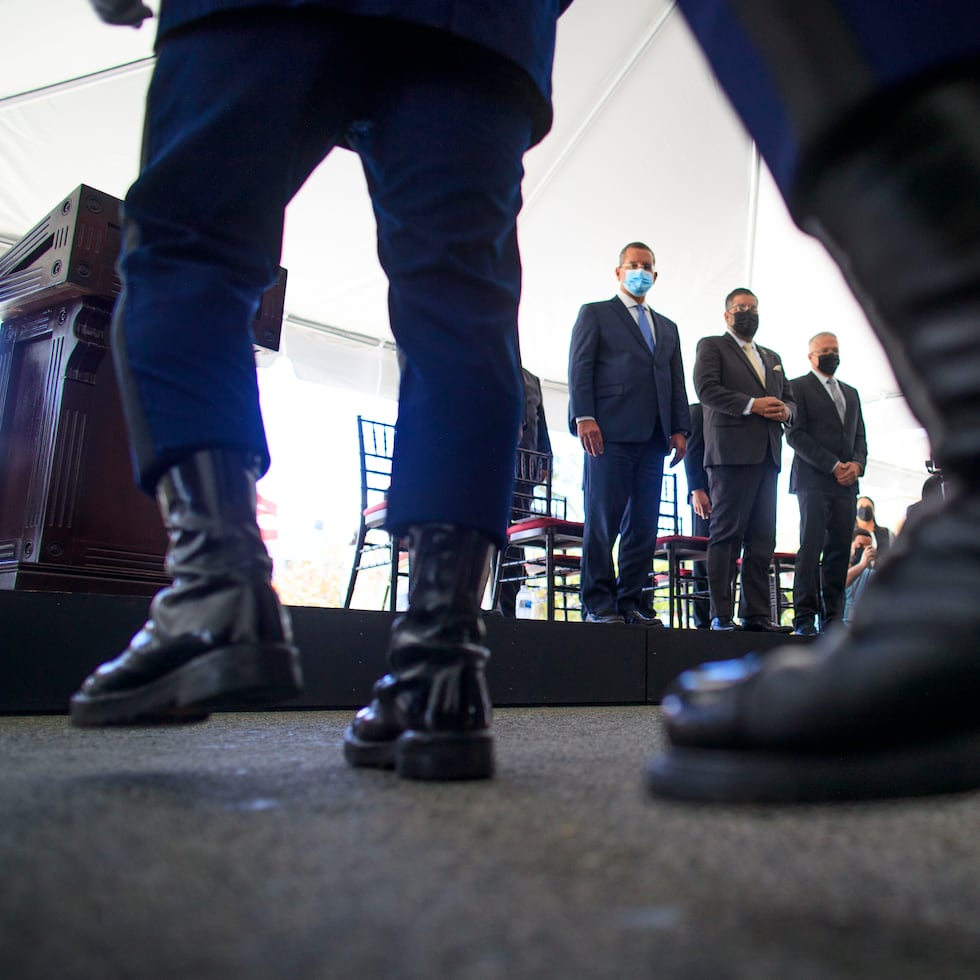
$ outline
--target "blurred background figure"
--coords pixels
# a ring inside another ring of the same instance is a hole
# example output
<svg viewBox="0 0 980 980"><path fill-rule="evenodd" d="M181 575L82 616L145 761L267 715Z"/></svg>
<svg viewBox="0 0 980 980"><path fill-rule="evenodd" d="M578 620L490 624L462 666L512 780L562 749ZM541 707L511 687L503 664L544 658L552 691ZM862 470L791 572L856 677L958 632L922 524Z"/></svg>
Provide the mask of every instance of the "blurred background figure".
<svg viewBox="0 0 980 980"><path fill-rule="evenodd" d="M842 617L850 538L855 522L858 479L863 475L867 460L867 442L860 398L856 388L838 381L836 373L840 363L839 343L835 334L827 332L815 335L809 342L810 372L791 381L797 409L786 439L795 452L790 475L790 492L796 494L800 513L800 546L795 560L793 592L795 634L815 635Z"/></svg>
<svg viewBox="0 0 980 980"><path fill-rule="evenodd" d="M855 603L868 584L875 568L877 553L869 533L862 528L854 528L851 545L849 566L846 572L845 599L842 621L846 626L853 616Z"/></svg>

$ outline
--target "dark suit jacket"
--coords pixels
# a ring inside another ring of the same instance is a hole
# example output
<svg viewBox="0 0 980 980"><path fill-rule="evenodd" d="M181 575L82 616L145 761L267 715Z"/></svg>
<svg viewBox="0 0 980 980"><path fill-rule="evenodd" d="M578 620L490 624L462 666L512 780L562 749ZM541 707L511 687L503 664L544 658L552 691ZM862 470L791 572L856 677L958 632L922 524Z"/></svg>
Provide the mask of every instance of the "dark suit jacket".
<svg viewBox="0 0 980 980"><path fill-rule="evenodd" d="M677 325L659 313L653 312L655 354L651 353L629 309L617 296L609 300L582 306L572 332L569 361L569 426L572 433L577 435L576 417L591 416L598 421L604 441L647 442L659 431L667 442L674 433L690 431L689 409Z"/></svg>
<svg viewBox="0 0 980 980"><path fill-rule="evenodd" d="M525 409L517 448L545 454L552 457L552 448L545 413L540 379L522 366L522 375L524 390L524 399ZM532 473L533 484L543 483L547 477L545 473ZM550 467L550 461L546 465Z"/></svg>
<svg viewBox="0 0 980 980"><path fill-rule="evenodd" d="M790 476L790 492L806 491L852 496L858 494L858 484L842 487L830 472L836 461L859 463L864 471L867 459L867 448L865 428L859 395L853 386L838 382L845 399L845 418L842 422L825 383L812 372L791 381L796 405L796 413L787 431L787 441L795 451Z"/></svg>
<svg viewBox="0 0 980 980"><path fill-rule="evenodd" d="M765 386L761 383L748 357L730 333L719 336L704 337L699 341L693 374L695 387L704 412L705 466L759 464L770 458L778 471L781 465L782 424L755 414L742 415L750 398L773 396L785 402L793 418L795 411L792 388L784 373L778 353L755 343L766 370Z"/></svg>
<svg viewBox="0 0 980 980"><path fill-rule="evenodd" d="M540 379L522 366L522 377L524 389L524 400L525 410L518 447L532 451L551 454L552 450L545 413Z"/></svg>
<svg viewBox="0 0 980 980"><path fill-rule="evenodd" d="M703 409L699 403L690 405L691 430L684 459L685 472L688 486L688 497L696 490L708 491L708 482L704 467Z"/></svg>

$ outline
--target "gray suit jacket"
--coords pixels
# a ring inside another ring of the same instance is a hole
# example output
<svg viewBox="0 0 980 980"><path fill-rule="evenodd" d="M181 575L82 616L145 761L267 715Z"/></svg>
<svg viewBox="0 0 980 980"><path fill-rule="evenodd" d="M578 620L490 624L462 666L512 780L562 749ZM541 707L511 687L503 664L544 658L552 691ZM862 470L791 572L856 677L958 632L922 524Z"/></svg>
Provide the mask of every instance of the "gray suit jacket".
<svg viewBox="0 0 980 980"><path fill-rule="evenodd" d="M790 383L785 376L779 354L756 343L766 371L765 385L761 382L746 354L730 333L719 336L704 337L699 341L693 375L695 387L704 412L704 466L758 464L770 459L778 470L781 466L782 424L756 414L742 415L750 398L773 396L785 402L793 418L796 408Z"/></svg>
<svg viewBox="0 0 980 980"><path fill-rule="evenodd" d="M617 296L609 300L582 306L572 332L569 361L569 430L576 435L576 417L591 416L598 421L604 441L647 442L659 430L667 442L674 433L689 434L691 424L677 324L654 311L655 353L651 353L630 311Z"/></svg>
<svg viewBox="0 0 980 980"><path fill-rule="evenodd" d="M813 491L836 495L857 495L858 484L847 487L841 486L831 473L835 462L857 461L864 470L867 460L867 448L865 428L859 394L852 386L838 382L845 399L845 417L842 423L827 386L812 372L791 381L796 405L796 413L787 431L787 441L795 450L790 476L790 492Z"/></svg>

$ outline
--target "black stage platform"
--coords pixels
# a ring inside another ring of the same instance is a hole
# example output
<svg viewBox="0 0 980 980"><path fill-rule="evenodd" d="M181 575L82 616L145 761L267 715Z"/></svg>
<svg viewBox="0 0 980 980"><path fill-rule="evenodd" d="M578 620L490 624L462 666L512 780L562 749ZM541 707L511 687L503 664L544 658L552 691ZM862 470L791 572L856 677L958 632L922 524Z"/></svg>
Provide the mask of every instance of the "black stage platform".
<svg viewBox="0 0 980 980"><path fill-rule="evenodd" d="M806 639L753 633L714 634L702 631L507 620L487 616L488 642L493 654L488 672L493 703L502 706L631 704L658 703L668 682L682 670L703 661L734 657L754 649L764 651L782 642L810 642ZM0 591L0 714L65 712L70 695L93 668L120 652L145 619L149 601L143 597L9 591ZM356 708L368 701L373 682L384 670L384 655L391 613L293 606L291 613L297 642L301 648L306 685L304 695L281 707L310 708Z"/></svg>

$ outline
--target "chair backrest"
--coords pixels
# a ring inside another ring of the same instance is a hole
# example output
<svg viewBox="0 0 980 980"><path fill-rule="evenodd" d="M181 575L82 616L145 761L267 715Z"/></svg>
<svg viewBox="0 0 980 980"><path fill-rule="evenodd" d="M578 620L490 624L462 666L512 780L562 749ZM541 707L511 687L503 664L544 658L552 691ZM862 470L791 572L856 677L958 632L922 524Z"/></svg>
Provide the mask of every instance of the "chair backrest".
<svg viewBox="0 0 980 980"><path fill-rule="evenodd" d="M662 482L660 508L658 520L658 537L681 534L681 528L677 495L677 475L673 473L664 473Z"/></svg>
<svg viewBox="0 0 980 980"><path fill-rule="evenodd" d="M552 492L552 455L528 449L518 448L516 457L515 486L512 514L512 520L519 520L534 516L565 516L564 497L558 502ZM554 513L557 505L561 511L561 515Z"/></svg>
<svg viewBox="0 0 980 980"><path fill-rule="evenodd" d="M361 493L361 510L385 501L391 478L391 463L394 445L395 428L393 424L370 420L357 415L360 459Z"/></svg>

